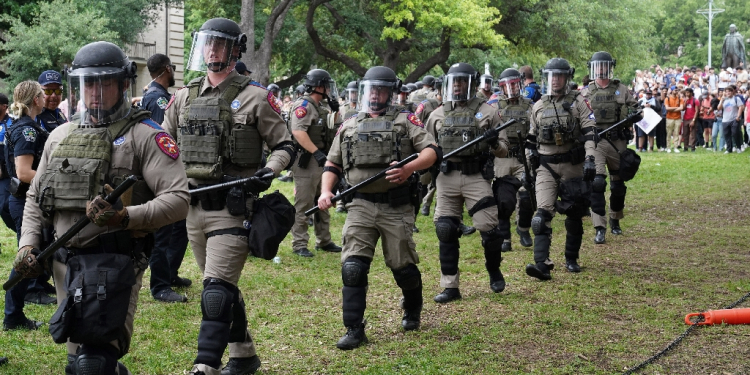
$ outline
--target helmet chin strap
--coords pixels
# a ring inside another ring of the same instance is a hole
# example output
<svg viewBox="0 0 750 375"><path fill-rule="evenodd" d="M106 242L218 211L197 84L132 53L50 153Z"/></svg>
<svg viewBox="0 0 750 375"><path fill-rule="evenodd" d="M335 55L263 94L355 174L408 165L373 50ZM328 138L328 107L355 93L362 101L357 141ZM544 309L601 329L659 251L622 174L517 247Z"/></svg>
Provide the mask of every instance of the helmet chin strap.
<svg viewBox="0 0 750 375"><path fill-rule="evenodd" d="M228 63L220 62L215 62L213 63L209 63L208 62L207 67L209 71L216 73L220 72L228 67L229 65Z"/></svg>

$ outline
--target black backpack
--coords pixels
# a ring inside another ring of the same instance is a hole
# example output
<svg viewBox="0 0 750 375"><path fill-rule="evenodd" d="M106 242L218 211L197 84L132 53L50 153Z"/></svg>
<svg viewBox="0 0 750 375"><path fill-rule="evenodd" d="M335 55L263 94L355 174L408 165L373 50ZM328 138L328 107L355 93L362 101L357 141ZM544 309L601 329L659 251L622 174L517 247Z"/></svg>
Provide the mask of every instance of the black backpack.
<svg viewBox="0 0 750 375"><path fill-rule="evenodd" d="M278 191L266 195L255 201L250 233L248 237L248 242L250 250L253 256L269 260L273 259L278 252L279 245L290 231L294 223L296 210L286 197Z"/></svg>

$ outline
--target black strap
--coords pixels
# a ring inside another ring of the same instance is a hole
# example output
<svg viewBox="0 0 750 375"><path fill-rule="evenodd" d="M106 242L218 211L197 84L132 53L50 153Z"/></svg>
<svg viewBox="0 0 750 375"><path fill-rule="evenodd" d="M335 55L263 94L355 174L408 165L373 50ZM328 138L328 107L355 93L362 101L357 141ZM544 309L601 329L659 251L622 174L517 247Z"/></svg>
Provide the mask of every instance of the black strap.
<svg viewBox="0 0 750 375"><path fill-rule="evenodd" d="M561 176L552 170L548 163L540 157L540 164L546 169L547 169L555 180L558 181L561 179Z"/></svg>
<svg viewBox="0 0 750 375"><path fill-rule="evenodd" d="M476 203L472 208L468 210L469 217L473 217L474 214L483 209L496 206L496 202L493 196L485 196Z"/></svg>
<svg viewBox="0 0 750 375"><path fill-rule="evenodd" d="M355 198L363 199L373 203L389 203L390 201L388 193L363 193L355 192L354 197Z"/></svg>
<svg viewBox="0 0 750 375"><path fill-rule="evenodd" d="M570 152L567 152L563 154L547 155L540 155L540 163L549 163L556 164L568 162L572 162L572 156Z"/></svg>
<svg viewBox="0 0 750 375"><path fill-rule="evenodd" d="M106 287L107 271L103 270L98 271L97 294L97 298L99 305L99 320L100 320L99 324L106 327L106 322L107 310L106 305Z"/></svg>
<svg viewBox="0 0 750 375"><path fill-rule="evenodd" d="M214 236L230 234L229 235L243 236L247 237L250 233L250 230L242 228L228 228L230 229L226 229L218 230L207 233L206 237L209 238Z"/></svg>

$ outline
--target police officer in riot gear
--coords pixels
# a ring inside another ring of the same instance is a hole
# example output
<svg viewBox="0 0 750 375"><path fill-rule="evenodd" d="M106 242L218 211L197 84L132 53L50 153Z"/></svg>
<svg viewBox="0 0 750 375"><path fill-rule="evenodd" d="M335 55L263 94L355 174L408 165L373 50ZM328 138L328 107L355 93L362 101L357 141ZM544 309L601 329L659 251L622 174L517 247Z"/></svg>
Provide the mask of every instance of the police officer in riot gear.
<svg viewBox="0 0 750 375"><path fill-rule="evenodd" d="M415 85L418 89L410 94L410 101L413 103L419 103L426 99L433 99L437 96L437 92L434 88L435 81L435 77L431 75L425 75L422 79L421 83L418 81ZM421 88L418 87L421 85Z"/></svg>
<svg viewBox="0 0 750 375"><path fill-rule="evenodd" d="M530 167L536 169L536 198L538 209L531 221L531 228L534 233L534 264L527 265L526 273L530 276L543 280L551 280L550 272L554 266L549 257L552 232L551 221L557 211L566 215L565 225L566 231L565 251L566 269L571 272L580 272L578 261L583 232L582 217L589 214L589 198L590 182L594 173L594 141L587 138L582 142L583 137L592 135L596 130L594 117L584 97L576 91L570 91L568 83L572 78L574 71L566 60L561 58L553 58L548 61L541 73L546 80L547 93L531 108L530 127L527 138L528 160Z"/></svg>
<svg viewBox="0 0 750 375"><path fill-rule="evenodd" d="M523 185L524 166L520 161L519 153L524 152L525 141L529 127L529 114L532 106L531 100L521 96L523 78L518 70L511 68L502 71L497 83L508 93L506 100L491 99L488 104L494 104L499 107L498 114L503 122L513 119L518 121L506 130L510 146L507 158L495 158L494 162L495 178L493 182L493 191L497 201L499 220L499 226L504 238L502 249L509 252L512 248L511 243L510 218L517 205L518 211L518 222L516 230L520 237L521 246L528 247L533 245L529 230L534 210L530 193Z"/></svg>
<svg viewBox="0 0 750 375"><path fill-rule="evenodd" d="M618 235L623 233L619 222L624 216L623 210L627 188L624 181L619 177L620 159L619 152L627 148L628 141L632 138L632 122L628 122L618 129L610 131L597 140L594 152L596 160L596 175L592 184L591 204L592 220L596 233L594 240L596 244L604 244L607 224L605 195L606 187L606 174L609 170L611 184L610 189L610 204L609 223L612 233ZM618 80L613 78L613 72L616 62L608 52L595 52L589 62L589 75L595 81L580 92L587 99L592 107L598 130L603 130L624 119L633 111L637 110L637 102L633 96L629 94L628 88Z"/></svg>
<svg viewBox="0 0 750 375"><path fill-rule="evenodd" d="M345 100L346 104L345 110L342 110L344 120L357 114L358 92L358 86L357 81L350 81L347 85L345 92Z"/></svg>
<svg viewBox="0 0 750 375"><path fill-rule="evenodd" d="M49 136L38 168L39 172L31 182L24 214L19 253L22 260L16 265L29 268L30 259L39 254L43 225L54 225L57 234L61 235L74 226L84 211L95 226L88 225L54 255L52 268L60 308L58 314L75 301L78 313L69 321L52 318L51 325L60 324L69 327L69 331L50 330L56 340L67 341L68 363L64 373L83 375L128 374L127 368L116 361L128 352L133 330L133 320L143 274L148 264L147 255L153 242L150 234L153 230L185 218L189 204L188 186L184 171L180 167L180 152L174 140L149 118L149 112L131 107L127 94L134 80L136 68L119 47L107 42L95 42L82 47L77 53L67 74L71 97L80 98L84 108L76 119L61 126ZM143 176L116 204L112 205L102 198L129 175ZM98 284L82 283L83 274L100 274ZM83 320L86 316L109 317L104 319ZM94 175L80 174L82 170L90 171ZM71 101L70 106L77 106L76 101Z"/></svg>
<svg viewBox="0 0 750 375"><path fill-rule="evenodd" d="M490 100L490 99L493 94L492 88L493 82L493 77L488 74L483 74L480 78L477 92L476 97L482 99L486 101Z"/></svg>
<svg viewBox="0 0 750 375"><path fill-rule="evenodd" d="M305 93L305 86L303 85L298 85L295 89L295 100L304 95Z"/></svg>
<svg viewBox="0 0 750 375"><path fill-rule="evenodd" d="M197 355L190 374L225 375L254 373L260 366L253 340L247 328L245 304L237 285L249 251L248 238L251 228L247 225L253 212L254 203L260 194L271 186L271 180L260 178L270 173L277 175L295 158L294 147L273 93L248 77L239 75L234 69L236 61L246 49L247 38L234 20L215 18L205 22L193 36L192 48L187 65L188 69L207 73L205 77L196 78L176 93L165 114L164 128L175 136L183 153L183 167L192 185L206 186L247 177L256 177L243 186L195 196L187 217L188 235L196 261L203 274L203 291L201 297L202 319L198 336ZM260 168L264 141L271 151L265 167ZM229 345L229 363L220 371L222 355Z"/></svg>
<svg viewBox="0 0 750 375"><path fill-rule="evenodd" d="M462 234L459 227L465 204L476 228L480 231L491 289L495 294L505 290L505 281L500 269L503 235L498 225L497 207L490 183L494 176L492 164L494 157L506 157L508 150L508 143L505 131L497 132L494 128L501 123L496 111L483 100L475 96L480 74L470 65L465 63L456 63L451 66L444 80L443 96L444 104L431 114L426 124L428 131L436 136L438 143L447 154L477 137L486 136L486 142L481 142L449 160L443 160L436 180L437 200L434 218L440 250L441 275L440 284L445 290L433 298L435 302L446 303L460 298L458 261L459 257L459 239Z"/></svg>
<svg viewBox="0 0 750 375"><path fill-rule="evenodd" d="M418 151L420 157L402 167L389 170L386 176L356 192L352 202L348 204L348 213L343 231L344 247L342 254L343 304L343 322L348 331L337 343L338 348L344 350L354 349L367 341L364 318L369 270L378 240L382 238L383 257L403 295L401 306L404 310L402 326L406 331L419 329L423 301L421 274L417 266L419 259L411 231L415 218L410 199L410 186L408 180L414 171L426 169L441 158L442 153L415 115L390 105L401 84L395 73L387 67L378 66L369 69L360 83L359 104L360 114L345 121L335 138L324 167L322 192L317 204L324 210L331 207L332 190L340 176L345 174L348 182L354 185L376 174L393 163ZM388 138L392 142L382 142Z"/></svg>
<svg viewBox="0 0 750 375"><path fill-rule="evenodd" d="M304 82L306 94L297 100L292 107L290 124L291 130L298 147L299 158L293 167L295 190L295 221L292 231L293 238L292 247L294 254L304 257L315 256L307 249L309 237L306 211L315 205L316 199L320 194L320 185L327 154L330 148L337 129L330 119L330 114L338 109L336 84L327 71L320 69L315 69L308 72ZM341 248L331 241L330 227L330 214L326 211L317 212L313 221L316 240L316 249L332 252L341 252ZM325 104L322 100L327 100L331 107Z"/></svg>
<svg viewBox="0 0 750 375"><path fill-rule="evenodd" d="M276 98L280 100L281 89L280 88L278 85L271 83L273 84L268 85L267 88Z"/></svg>

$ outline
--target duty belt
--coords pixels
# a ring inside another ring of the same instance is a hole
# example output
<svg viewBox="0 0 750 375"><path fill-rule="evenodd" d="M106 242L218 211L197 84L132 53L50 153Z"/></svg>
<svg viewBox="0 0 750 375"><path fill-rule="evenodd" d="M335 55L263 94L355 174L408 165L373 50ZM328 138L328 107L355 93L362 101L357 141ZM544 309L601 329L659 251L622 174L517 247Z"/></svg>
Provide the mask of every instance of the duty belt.
<svg viewBox="0 0 750 375"><path fill-rule="evenodd" d="M359 198L374 203L388 204L392 207L397 207L411 203L410 198L410 194L411 188L409 184L405 184L389 190L383 193L366 193L354 192L354 198Z"/></svg>
<svg viewBox="0 0 750 375"><path fill-rule="evenodd" d="M135 238L131 237L130 231L125 230L112 233L105 233L98 236L99 244L89 247L82 248L76 247L65 247L70 256L98 254L105 253L115 254L134 255L143 252L150 253L149 245L153 246L153 234L142 238Z"/></svg>
<svg viewBox="0 0 750 375"><path fill-rule="evenodd" d="M388 193L364 193L354 192L354 198L363 199L373 203L389 203L390 201Z"/></svg>
<svg viewBox="0 0 750 375"><path fill-rule="evenodd" d="M482 172L482 163L476 161L466 162L460 162L444 161L445 168L441 168L440 172L446 173L446 174L454 170L462 171L460 172L465 175L470 175Z"/></svg>
<svg viewBox="0 0 750 375"><path fill-rule="evenodd" d="M563 154L547 155L540 155L540 162L548 163L551 164L555 164L571 162L572 156L570 152L567 152Z"/></svg>

